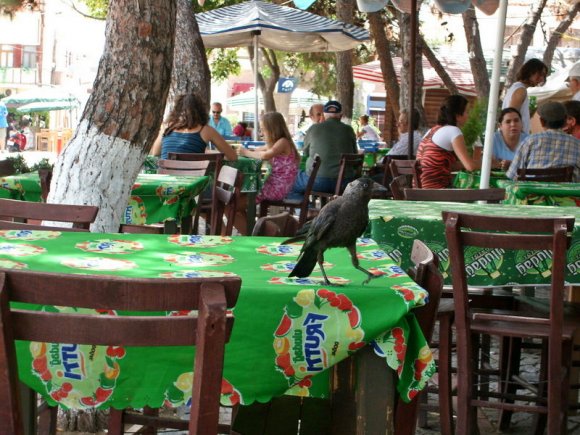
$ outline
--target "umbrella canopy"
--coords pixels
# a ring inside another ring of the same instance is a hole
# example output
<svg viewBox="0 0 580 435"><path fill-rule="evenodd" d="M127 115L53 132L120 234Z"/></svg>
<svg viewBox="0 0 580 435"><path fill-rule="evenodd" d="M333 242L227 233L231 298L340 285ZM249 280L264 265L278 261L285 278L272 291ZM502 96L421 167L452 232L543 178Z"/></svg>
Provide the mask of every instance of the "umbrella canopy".
<svg viewBox="0 0 580 435"><path fill-rule="evenodd" d="M473 75L470 69L462 66L449 59L439 59L439 60L457 87L459 91L465 95L477 96ZM353 74L354 78L372 82L383 83L384 81L379 61L373 61L368 63L359 65L353 67ZM426 57L422 56L422 63L424 78L423 89L435 89L444 87L444 83L435 70L430 64ZM393 63L398 80L400 83L400 72L402 68L402 59L399 57L393 57Z"/></svg>
<svg viewBox="0 0 580 435"><path fill-rule="evenodd" d="M290 99L290 105L297 107L305 107L314 104L319 104L324 103L328 100L324 97L320 97L310 92L303 89L297 88L292 93ZM250 105L254 103L254 98L253 91L247 91L249 92L242 93L228 99L227 103L229 107L242 107ZM260 91L259 101L262 105L263 99Z"/></svg>
<svg viewBox="0 0 580 435"><path fill-rule="evenodd" d="M259 32L258 43L262 47L291 52L343 51L351 49L363 42L369 40L369 34L365 29L289 7L258 1L249 1L217 9L196 15L201 35L206 48L241 47L254 45L255 32Z"/></svg>
<svg viewBox="0 0 580 435"><path fill-rule="evenodd" d="M9 96L2 99L5 104L10 107L15 107L31 103L44 102L71 102L78 103L77 98L69 92L53 88L45 88L39 87Z"/></svg>
<svg viewBox="0 0 580 435"><path fill-rule="evenodd" d="M38 112L58 110L78 108L79 103L76 99L73 101L56 101L52 102L48 101L46 102L42 101L36 102L31 103L20 106L16 109L18 112L25 113Z"/></svg>
<svg viewBox="0 0 580 435"><path fill-rule="evenodd" d="M206 48L217 48L254 46L254 81L255 117L256 127L258 127L258 48L262 47L291 52L345 51L355 47L364 41L369 40L369 33L365 29L289 7L258 1L249 1L212 10L208 12L196 14L196 18L204 44ZM255 139L259 128L254 128Z"/></svg>

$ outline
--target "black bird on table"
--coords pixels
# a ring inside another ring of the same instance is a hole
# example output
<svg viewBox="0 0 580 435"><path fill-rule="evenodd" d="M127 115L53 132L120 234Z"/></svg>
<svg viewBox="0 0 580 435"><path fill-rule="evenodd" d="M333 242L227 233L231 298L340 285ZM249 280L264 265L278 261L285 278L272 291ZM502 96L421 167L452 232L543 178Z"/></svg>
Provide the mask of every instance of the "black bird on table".
<svg viewBox="0 0 580 435"><path fill-rule="evenodd" d="M368 224L368 203L374 193L387 190L382 186L368 178L364 177L351 182L344 191L343 195L327 203L313 220L303 227L303 234L287 240L283 244L304 240L304 244L302 248L296 264L289 277L303 277L310 276L317 262L321 270L326 284L332 285L323 269L324 253L328 248L343 247L348 248L353 266L366 274L367 278L363 284L367 283L372 279L378 277L359 265L359 261L356 254L356 239L362 235Z"/></svg>

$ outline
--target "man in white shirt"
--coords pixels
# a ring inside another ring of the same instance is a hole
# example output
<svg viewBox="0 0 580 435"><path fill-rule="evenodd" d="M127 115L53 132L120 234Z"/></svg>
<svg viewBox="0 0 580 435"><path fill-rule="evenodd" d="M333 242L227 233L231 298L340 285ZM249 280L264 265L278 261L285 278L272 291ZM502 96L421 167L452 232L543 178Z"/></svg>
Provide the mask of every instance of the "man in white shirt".
<svg viewBox="0 0 580 435"><path fill-rule="evenodd" d="M397 124L397 128L399 133L399 141L394 144L388 155L408 155L408 141L409 137L408 133L409 129L409 119L407 110L401 110ZM416 155L419 144L422 138L418 130L420 118L420 114L418 110L414 108L413 125L413 155Z"/></svg>

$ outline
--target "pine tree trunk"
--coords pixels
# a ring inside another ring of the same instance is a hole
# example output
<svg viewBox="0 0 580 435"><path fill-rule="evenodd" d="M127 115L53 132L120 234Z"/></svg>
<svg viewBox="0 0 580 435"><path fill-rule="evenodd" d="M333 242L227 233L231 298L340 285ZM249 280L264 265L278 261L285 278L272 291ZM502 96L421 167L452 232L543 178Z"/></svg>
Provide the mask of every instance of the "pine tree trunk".
<svg viewBox="0 0 580 435"><path fill-rule="evenodd" d="M271 72L267 80L263 77L265 76L259 72L257 77L259 89L261 90L264 103L264 108L265 112L277 111L274 95L280 74L280 67L278 63L275 51L268 48L261 48L260 52L262 56L263 63L267 64ZM253 47L248 47L249 56L253 69L254 61L254 56ZM260 64L262 69L264 66L261 62Z"/></svg>
<svg viewBox="0 0 580 435"><path fill-rule="evenodd" d="M200 96L208 110L210 106L210 87L211 77L205 50L193 9L191 0L177 0L177 15L175 33L175 41L173 65L171 83L167 105L169 106L177 95L189 93L195 93Z"/></svg>
<svg viewBox="0 0 580 435"><path fill-rule="evenodd" d="M478 23L474 7L472 6L466 11L462 15L467 44L467 48L469 55L469 59L477 93L479 98L487 99L490 91L490 83L487 71L487 67L483 53Z"/></svg>
<svg viewBox="0 0 580 435"><path fill-rule="evenodd" d="M174 38L176 18L176 0L159 2L155 0L118 0L110 3L107 19L105 46L91 94L73 138L56 162L48 201L54 203L95 205L99 207L99 213L91 231L98 232L116 232L130 195L132 185L151 146L158 133L169 88L173 58Z"/></svg>
<svg viewBox="0 0 580 435"><path fill-rule="evenodd" d="M336 92L338 100L342 103L343 122L348 122L352 120L353 112L354 87L353 74L353 49L336 53ZM337 0L336 5L337 19L346 23L352 24L355 11L355 0Z"/></svg>
<svg viewBox="0 0 580 435"><path fill-rule="evenodd" d="M448 90L451 94L455 95L459 94L459 90L445 69L438 59L435 54L427 44L423 38L419 34L419 38L422 49L422 52L441 79Z"/></svg>
<svg viewBox="0 0 580 435"><path fill-rule="evenodd" d="M551 67L555 50L561 39L561 37L568 29L573 22L576 16L580 11L580 1L578 1L571 5L570 6L566 16L558 25L551 35L545 50L544 53L543 61L547 66L549 71Z"/></svg>
<svg viewBox="0 0 580 435"><path fill-rule="evenodd" d="M399 18L400 32L400 37L402 49L402 66L400 74L401 85L400 100L400 106L409 110L409 86L411 78L410 64L409 60L411 56L416 56L415 81L414 108L420 111L422 121L425 119L422 101L424 75L423 77L422 58L422 47L421 38L417 37L416 44L416 52L411 52L410 41L411 28L410 25L410 14L397 12Z"/></svg>
<svg viewBox="0 0 580 435"><path fill-rule="evenodd" d="M523 26L519 41L517 47L517 53L511 62L506 75L506 81L504 89L507 89L514 83L516 75L519 70L524 63L527 50L532 40L537 25L547 1L548 0L535 0L531 15L528 18Z"/></svg>
<svg viewBox="0 0 580 435"><path fill-rule="evenodd" d="M368 13L369 27L371 38L374 42L378 56L380 64L385 88L387 96L385 110L385 123L383 131L383 138L387 143L391 143L396 137L395 119L397 118L400 110L399 102L400 88L392 60L390 43L386 31L386 24L380 12Z"/></svg>

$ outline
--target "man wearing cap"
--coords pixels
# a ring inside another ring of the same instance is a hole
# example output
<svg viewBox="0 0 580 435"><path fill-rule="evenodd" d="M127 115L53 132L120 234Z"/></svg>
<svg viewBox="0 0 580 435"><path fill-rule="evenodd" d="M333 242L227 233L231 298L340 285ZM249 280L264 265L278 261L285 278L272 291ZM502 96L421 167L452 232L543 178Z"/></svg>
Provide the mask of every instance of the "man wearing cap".
<svg viewBox="0 0 580 435"><path fill-rule="evenodd" d="M574 64L569 72L568 76L569 86L571 90L573 95L572 100L580 101L580 60Z"/></svg>
<svg viewBox="0 0 580 435"><path fill-rule="evenodd" d="M222 110L222 104L218 102L213 102L211 110L211 116L209 118L208 126L209 125L215 129L216 129L221 136L232 136L232 128L230 123L228 119L221 116Z"/></svg>
<svg viewBox="0 0 580 435"><path fill-rule="evenodd" d="M574 166L573 182L580 182L580 141L562 130L566 123L567 115L564 105L558 102L548 102L537 109L544 132L530 135L520 146L517 150L514 158L506 175L510 178L515 178L518 169L523 168L537 169L557 167Z"/></svg>
<svg viewBox="0 0 580 435"><path fill-rule="evenodd" d="M356 135L352 127L341 122L342 112L342 106L338 101L330 100L323 107L325 121L312 125L308 130L304 139L303 155L307 156L306 168L310 168L314 155L318 154L322 160L313 188L314 191L333 193L335 189L339 170L341 155L345 153L358 153ZM297 200L303 196L310 174L304 171L300 171L297 176L292 190L288 196Z"/></svg>

